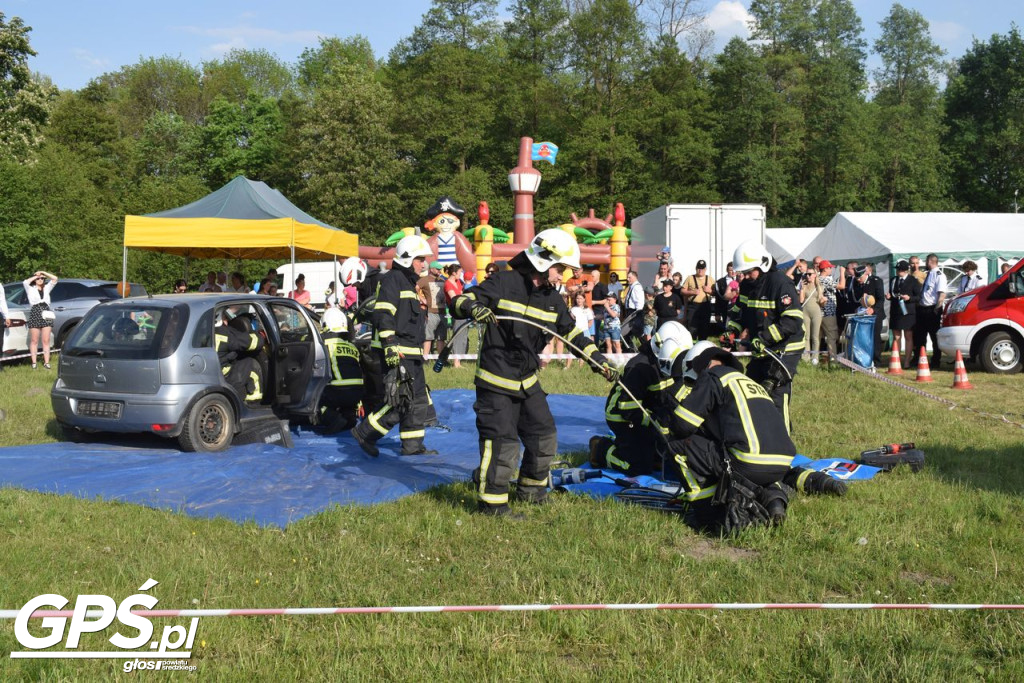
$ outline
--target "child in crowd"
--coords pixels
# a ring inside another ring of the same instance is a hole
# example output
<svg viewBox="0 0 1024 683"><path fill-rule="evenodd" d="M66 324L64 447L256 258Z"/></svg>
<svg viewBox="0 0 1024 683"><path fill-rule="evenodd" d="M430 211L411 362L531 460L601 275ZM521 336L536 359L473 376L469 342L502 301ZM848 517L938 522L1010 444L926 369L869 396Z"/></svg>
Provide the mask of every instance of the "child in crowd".
<svg viewBox="0 0 1024 683"><path fill-rule="evenodd" d="M575 305L569 310L574 319L576 328L580 330L589 337L593 337L594 318L593 309L586 304L586 295L582 293L575 294ZM565 368L569 368L572 363L572 359L565 361ZM579 363L585 363L585 361L580 360Z"/></svg>
<svg viewBox="0 0 1024 683"><path fill-rule="evenodd" d="M622 353L621 340L621 319L620 321L621 310L616 296L611 294L607 297L605 305L604 336L606 343L606 353Z"/></svg>
<svg viewBox="0 0 1024 683"><path fill-rule="evenodd" d="M643 333L645 340L649 340L653 334L657 320L657 316L654 307L656 293L653 287L649 287L645 292L645 305L643 311Z"/></svg>

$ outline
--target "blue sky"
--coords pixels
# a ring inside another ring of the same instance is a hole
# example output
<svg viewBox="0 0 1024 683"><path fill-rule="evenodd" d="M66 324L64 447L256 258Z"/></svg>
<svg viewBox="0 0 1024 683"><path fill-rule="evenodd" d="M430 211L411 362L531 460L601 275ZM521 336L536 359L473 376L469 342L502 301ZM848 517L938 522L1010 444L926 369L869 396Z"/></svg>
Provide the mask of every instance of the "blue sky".
<svg viewBox="0 0 1024 683"><path fill-rule="evenodd" d="M7 17L20 16L33 30L29 38L38 55L29 62L33 70L49 75L61 88L79 89L95 76L136 62L142 57L169 55L197 63L222 56L229 48L264 48L293 63L305 48L316 46L321 35L346 37L360 33L368 38L379 56L385 56L398 40L410 34L430 5L429 0L361 0L292 0L288 2L261 0L174 0L162 2L111 0L6 0L2 10ZM993 0L975 4L957 0L903 0L904 6L917 9L930 21L933 39L953 57L961 55L970 45L974 36L985 40L994 33L1006 33L1013 22L1024 23L1024 6L1017 0ZM710 26L715 30L719 45L734 35L746 36L749 0L704 0ZM854 0L870 43L878 34L878 25L892 6L891 0Z"/></svg>

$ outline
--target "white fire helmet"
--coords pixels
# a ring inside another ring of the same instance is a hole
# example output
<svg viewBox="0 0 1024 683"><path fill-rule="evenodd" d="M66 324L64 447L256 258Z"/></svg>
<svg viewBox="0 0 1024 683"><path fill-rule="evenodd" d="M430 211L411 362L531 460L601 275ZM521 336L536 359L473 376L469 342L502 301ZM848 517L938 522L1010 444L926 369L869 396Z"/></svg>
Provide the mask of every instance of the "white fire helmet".
<svg viewBox="0 0 1024 683"><path fill-rule="evenodd" d="M554 228L540 231L530 243L526 250L526 255L538 272L544 272L556 264L576 269L581 268L579 246L573 236L560 229Z"/></svg>
<svg viewBox="0 0 1024 683"><path fill-rule="evenodd" d="M692 381L696 381L697 377L697 373L692 367L693 361L705 351L716 346L709 341L703 340L693 345L684 358L683 363L683 378Z"/></svg>
<svg viewBox="0 0 1024 683"><path fill-rule="evenodd" d="M348 324L346 316L339 308L329 308L324 313L321 319L321 325L323 330L335 333L342 333L347 331Z"/></svg>
<svg viewBox="0 0 1024 683"><path fill-rule="evenodd" d="M772 256L765 246L756 240L748 240L743 242L736 248L733 258L733 263L734 267L737 272L748 272L755 269L758 269L763 272L767 272L771 266L772 260Z"/></svg>
<svg viewBox="0 0 1024 683"><path fill-rule="evenodd" d="M428 243L422 236L416 235L407 235L398 242L393 260L393 262L406 268L410 268L414 259L418 257L431 257L433 253Z"/></svg>
<svg viewBox="0 0 1024 683"><path fill-rule="evenodd" d="M367 264L362 260L357 257L349 257L341 265L339 269L339 276L342 284L346 286L356 284L364 281L368 270Z"/></svg>
<svg viewBox="0 0 1024 683"><path fill-rule="evenodd" d="M651 346L658 360L659 369L662 375L666 377L671 376L673 368L677 360L693 346L693 341L690 333L679 321L669 321L662 324L651 339Z"/></svg>

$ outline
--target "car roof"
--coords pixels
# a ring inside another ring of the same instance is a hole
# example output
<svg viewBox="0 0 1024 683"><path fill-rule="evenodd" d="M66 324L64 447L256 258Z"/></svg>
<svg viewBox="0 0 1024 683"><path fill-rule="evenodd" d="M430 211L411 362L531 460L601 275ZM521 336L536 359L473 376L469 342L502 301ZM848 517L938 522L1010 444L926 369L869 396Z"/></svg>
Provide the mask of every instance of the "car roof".
<svg viewBox="0 0 1024 683"><path fill-rule="evenodd" d="M114 300L100 305L107 306L125 306L152 305L166 307L184 303L194 310L207 310L221 303L282 302L296 306L295 302L285 297L272 297L250 293L196 293L190 293L151 295Z"/></svg>

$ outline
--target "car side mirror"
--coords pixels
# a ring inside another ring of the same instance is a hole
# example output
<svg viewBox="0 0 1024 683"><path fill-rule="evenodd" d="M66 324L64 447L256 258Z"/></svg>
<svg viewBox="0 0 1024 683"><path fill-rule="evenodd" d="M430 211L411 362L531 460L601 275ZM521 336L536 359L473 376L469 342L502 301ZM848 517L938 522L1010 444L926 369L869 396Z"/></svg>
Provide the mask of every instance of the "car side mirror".
<svg viewBox="0 0 1024 683"><path fill-rule="evenodd" d="M1015 297L1020 295L1020 290L1019 285L1018 276L1019 275L1015 274L1008 279L1008 289L1010 294Z"/></svg>

